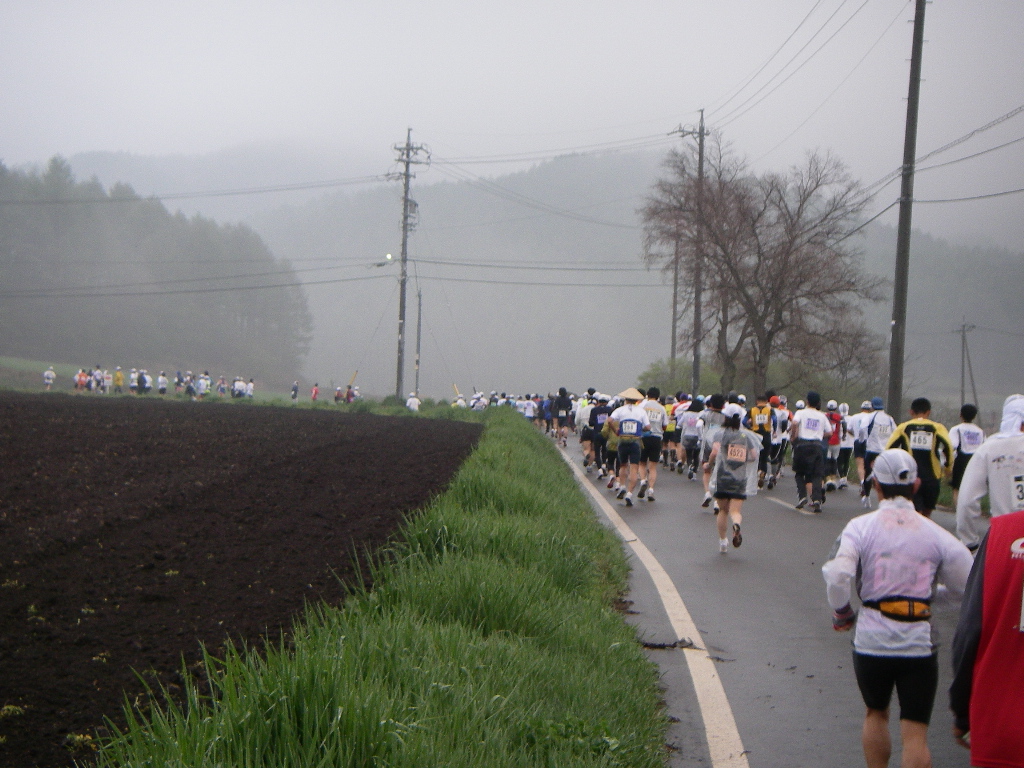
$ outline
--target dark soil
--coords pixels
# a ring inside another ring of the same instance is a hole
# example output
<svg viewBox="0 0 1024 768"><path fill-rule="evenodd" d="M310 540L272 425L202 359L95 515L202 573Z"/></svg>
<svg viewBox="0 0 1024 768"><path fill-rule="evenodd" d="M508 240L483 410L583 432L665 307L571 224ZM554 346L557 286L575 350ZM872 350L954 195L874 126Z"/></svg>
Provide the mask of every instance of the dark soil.
<svg viewBox="0 0 1024 768"><path fill-rule="evenodd" d="M74 748L74 736L94 735L107 717L122 723L121 704L144 696L145 684L180 691L182 663L194 668L201 657L200 643L217 653L227 637L259 648L262 637L279 638L312 601L339 602L357 570L352 553L376 549L392 535L406 512L418 508L443 489L478 440L480 425L413 418L393 418L313 410L116 397L0 393L0 708L0 767L66 766L91 754L88 744Z"/></svg>

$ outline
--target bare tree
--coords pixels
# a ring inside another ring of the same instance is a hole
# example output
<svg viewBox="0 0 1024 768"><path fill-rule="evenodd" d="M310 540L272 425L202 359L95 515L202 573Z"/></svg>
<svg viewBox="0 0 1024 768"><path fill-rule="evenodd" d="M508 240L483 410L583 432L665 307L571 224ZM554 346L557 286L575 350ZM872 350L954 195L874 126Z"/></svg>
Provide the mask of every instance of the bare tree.
<svg viewBox="0 0 1024 768"><path fill-rule="evenodd" d="M755 391L764 391L772 361L785 359L851 377L850 355L838 356L835 350L845 348L851 333L865 337L869 350L876 344L863 325L860 308L864 300L878 300L880 283L860 269L859 254L849 240L867 199L840 161L830 156L809 155L804 164L783 174L771 173L755 176L713 136L702 190L698 190L692 158L684 153L673 154L667 163L670 178L659 180L641 213L645 222L648 263L667 269L665 242L678 233L681 257L691 272L696 258L703 260L710 315L705 327L715 334L715 351L722 374L722 389L731 388L741 370L749 369ZM705 339L687 339L683 341L703 344Z"/></svg>

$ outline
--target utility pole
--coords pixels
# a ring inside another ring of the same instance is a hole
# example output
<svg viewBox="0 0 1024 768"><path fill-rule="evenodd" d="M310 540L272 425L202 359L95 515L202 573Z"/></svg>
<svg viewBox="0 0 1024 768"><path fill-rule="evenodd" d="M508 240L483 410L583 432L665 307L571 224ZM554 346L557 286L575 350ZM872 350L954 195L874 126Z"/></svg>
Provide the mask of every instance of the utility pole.
<svg viewBox="0 0 1024 768"><path fill-rule="evenodd" d="M680 236L677 225L675 233L673 271L672 313L671 334L671 345L669 367L669 381L671 386L675 387L676 361L678 330L678 294L680 247Z"/></svg>
<svg viewBox="0 0 1024 768"><path fill-rule="evenodd" d="M704 183L704 140L708 133L705 128L704 109L701 109L698 129L685 129L681 126L673 132L683 136L696 136L698 144L698 164L697 211L699 219L697 253L695 254L693 275L694 297L693 338L692 392L695 397L700 388L701 360L701 346L703 333L702 324L703 264L702 226ZM679 262L679 237L677 232L674 261L673 308L673 330L671 368L674 376L675 349L677 341L676 325L677 294Z"/></svg>
<svg viewBox="0 0 1024 768"><path fill-rule="evenodd" d="M967 339L967 333L975 329L975 325L966 323L965 317L960 328L961 344L961 381L960 388L961 398L961 406L966 402L966 385L965 376L969 375L974 400L974 404L978 405L978 398L969 351Z"/></svg>
<svg viewBox="0 0 1024 768"><path fill-rule="evenodd" d="M906 324L912 211L919 99L922 65L924 24L926 0L916 0L909 88L908 95L896 255L889 365L888 412L894 414L902 413Z"/></svg>
<svg viewBox="0 0 1024 768"><path fill-rule="evenodd" d="M405 167L402 173L403 181L403 208L401 254L400 259L400 286L396 388L395 393L400 402L403 398L404 350L405 329L407 272L408 255L408 239L410 231L414 228L417 205L410 197L410 182L414 175L410 172L413 165L429 163L429 151L422 145L412 145L411 140L411 128L409 128L405 145L393 145L398 154L398 162ZM421 152L427 155L427 160L417 159Z"/></svg>
<svg viewBox="0 0 1024 768"><path fill-rule="evenodd" d="M418 287L417 292L418 301L417 322L416 344L415 359L415 386L414 388L418 396L419 390L420 362L421 340L422 314L422 292Z"/></svg>

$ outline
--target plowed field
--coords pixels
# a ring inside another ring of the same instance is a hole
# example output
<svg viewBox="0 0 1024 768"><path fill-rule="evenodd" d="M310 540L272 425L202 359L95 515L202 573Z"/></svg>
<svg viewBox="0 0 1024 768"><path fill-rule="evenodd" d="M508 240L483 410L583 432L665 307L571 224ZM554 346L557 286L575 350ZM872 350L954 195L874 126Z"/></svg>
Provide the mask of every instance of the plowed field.
<svg viewBox="0 0 1024 768"><path fill-rule="evenodd" d="M122 701L142 696L147 684L178 689L182 662L191 667L200 659L200 642L216 652L227 637L259 646L262 636L279 637L310 601L338 602L356 569L352 553L369 551L387 541L407 511L418 508L443 489L480 437L480 425L412 418L394 418L316 410L154 400L144 398L0 393L0 708L0 767L63 766L88 758L90 747L74 737L93 733L105 716L120 722Z"/></svg>

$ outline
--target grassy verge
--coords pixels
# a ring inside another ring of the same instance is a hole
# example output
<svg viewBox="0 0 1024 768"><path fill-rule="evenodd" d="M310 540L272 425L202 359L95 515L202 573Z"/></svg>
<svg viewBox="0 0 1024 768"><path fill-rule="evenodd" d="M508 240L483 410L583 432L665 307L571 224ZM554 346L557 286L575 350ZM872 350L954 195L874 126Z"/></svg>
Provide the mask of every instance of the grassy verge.
<svg viewBox="0 0 1024 768"><path fill-rule="evenodd" d="M206 681L189 681L185 703L147 712L129 710L129 727L105 743L99 755L100 766L410 766L662 766L665 727L655 669L645 658L632 631L610 605L626 584L627 566L619 542L599 523L551 443L514 413L497 408L487 415L487 428L477 450L465 464L446 493L408 521L398 541L375 560L372 591L356 589L344 608L314 607L296 627L291 639L261 650L231 649L223 659L206 658Z"/></svg>

